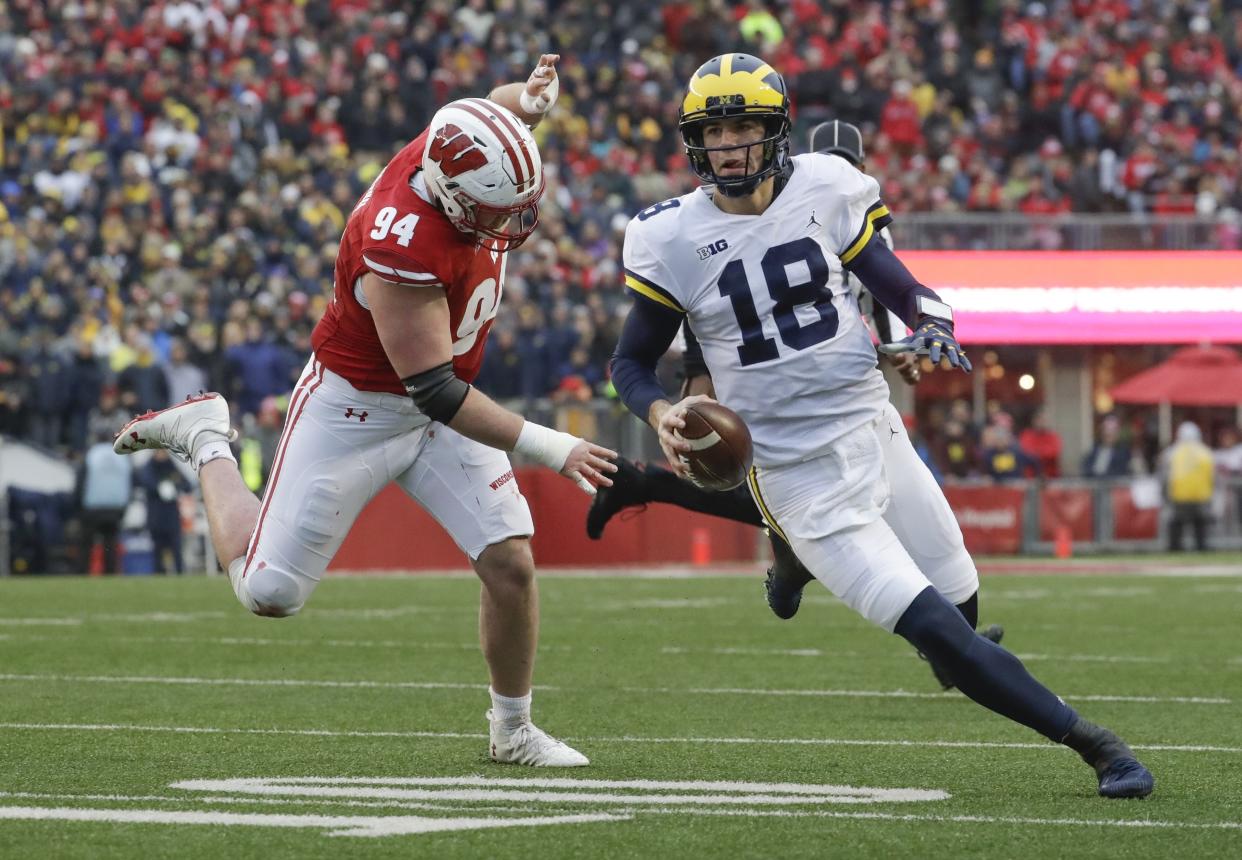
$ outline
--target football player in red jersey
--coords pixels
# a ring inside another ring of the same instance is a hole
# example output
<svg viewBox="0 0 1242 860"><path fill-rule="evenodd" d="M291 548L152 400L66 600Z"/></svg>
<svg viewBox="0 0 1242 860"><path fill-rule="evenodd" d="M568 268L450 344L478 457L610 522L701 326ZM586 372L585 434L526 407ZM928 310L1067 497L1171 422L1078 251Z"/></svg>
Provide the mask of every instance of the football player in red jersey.
<svg viewBox="0 0 1242 860"><path fill-rule="evenodd" d="M544 54L528 81L498 87L486 98L462 98L439 109L426 129L391 160L360 200L347 220L336 264L333 301L312 335L313 352L290 400L288 416L262 501L245 487L228 444L234 434L224 398L211 393L133 420L121 430L114 445L118 453L165 447L198 469L214 547L240 601L259 616L291 616L303 606L362 508L391 480L432 514L469 556L482 583L479 635L491 675L491 757L498 761L540 766L586 766L588 758L534 726L529 715L538 623L538 599L530 541L534 526L505 452L516 451L571 478L588 493L609 484L615 452L528 421L501 407L470 385L479 369L485 342L500 301L507 255L535 230L544 181L540 156L530 131L557 98L556 54Z"/></svg>

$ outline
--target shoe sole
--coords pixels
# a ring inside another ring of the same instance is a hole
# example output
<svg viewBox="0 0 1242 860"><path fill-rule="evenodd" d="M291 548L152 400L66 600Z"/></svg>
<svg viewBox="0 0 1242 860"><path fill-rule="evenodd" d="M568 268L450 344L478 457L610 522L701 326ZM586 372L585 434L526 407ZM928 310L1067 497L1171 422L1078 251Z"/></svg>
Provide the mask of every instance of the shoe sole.
<svg viewBox="0 0 1242 860"><path fill-rule="evenodd" d="M217 392L209 392L196 396L189 396L183 401L161 410L150 411L134 417L127 422L114 437L114 451L119 454L126 454L145 449L136 447L129 450L117 450L116 444L123 436L130 435L137 441L142 441L132 429L141 422L150 420L173 410L197 403L222 397ZM229 434L230 441L235 438L236 431L230 427Z"/></svg>

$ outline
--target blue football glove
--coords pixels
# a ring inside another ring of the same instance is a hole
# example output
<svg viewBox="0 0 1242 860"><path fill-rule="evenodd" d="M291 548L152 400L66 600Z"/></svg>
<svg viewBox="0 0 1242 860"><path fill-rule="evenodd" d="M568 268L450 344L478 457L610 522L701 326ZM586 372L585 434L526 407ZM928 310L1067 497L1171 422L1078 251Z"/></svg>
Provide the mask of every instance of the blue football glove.
<svg viewBox="0 0 1242 860"><path fill-rule="evenodd" d="M899 341L879 345L879 351L888 354L907 352L927 355L933 365L938 365L942 357L947 359L951 366L958 367L967 372L972 371L972 365L965 353L954 338L951 324L933 317L925 317L910 336Z"/></svg>

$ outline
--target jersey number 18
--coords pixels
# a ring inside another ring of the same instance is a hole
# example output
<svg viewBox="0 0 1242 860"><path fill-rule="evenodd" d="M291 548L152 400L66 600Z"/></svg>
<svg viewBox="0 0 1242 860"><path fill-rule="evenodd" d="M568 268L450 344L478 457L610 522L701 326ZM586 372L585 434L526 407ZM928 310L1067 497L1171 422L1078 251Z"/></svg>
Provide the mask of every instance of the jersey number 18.
<svg viewBox="0 0 1242 860"><path fill-rule="evenodd" d="M773 314L782 343L795 350L802 350L832 338L838 332L838 313L832 302L832 292L826 288L830 274L829 265L819 244L809 236L773 247L762 256L761 265L769 294L775 303ZM718 282L720 293L729 299L742 334L742 343L737 349L742 366L749 366L779 358L779 349L774 339L765 336L742 260L734 259L726 265ZM795 286L790 284L787 267L798 262L806 263L810 280ZM813 304L820 318L804 326L795 315L795 306Z"/></svg>

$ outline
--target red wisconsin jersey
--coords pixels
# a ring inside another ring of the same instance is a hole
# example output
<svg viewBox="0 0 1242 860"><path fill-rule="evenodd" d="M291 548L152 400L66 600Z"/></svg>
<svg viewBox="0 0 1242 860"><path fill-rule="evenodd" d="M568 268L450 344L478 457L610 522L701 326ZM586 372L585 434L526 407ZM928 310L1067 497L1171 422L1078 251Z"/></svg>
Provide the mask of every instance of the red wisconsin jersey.
<svg viewBox="0 0 1242 860"><path fill-rule="evenodd" d="M485 341L500 302L506 255L476 244L474 237L458 230L443 213L413 190L410 182L421 166L427 133L426 129L391 160L351 212L345 227L335 267L333 300L312 334L313 349L322 363L361 390L406 393L381 344L370 312L365 306L359 280L368 272L411 289L443 288L449 304L455 375L470 383L479 372Z"/></svg>

